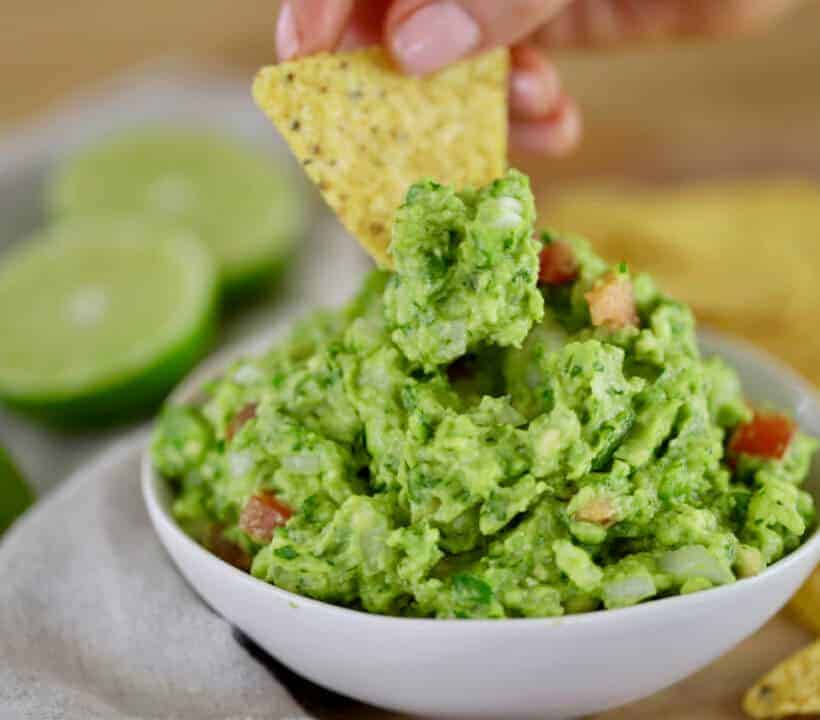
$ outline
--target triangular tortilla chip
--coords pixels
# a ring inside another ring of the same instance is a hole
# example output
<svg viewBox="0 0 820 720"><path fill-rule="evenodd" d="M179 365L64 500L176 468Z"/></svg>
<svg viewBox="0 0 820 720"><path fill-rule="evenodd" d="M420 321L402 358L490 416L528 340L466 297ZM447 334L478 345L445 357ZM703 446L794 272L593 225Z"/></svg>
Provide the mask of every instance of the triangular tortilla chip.
<svg viewBox="0 0 820 720"><path fill-rule="evenodd" d="M782 718L786 716L816 714L820 713L820 640L788 658L773 669L748 691L744 699L744 709L752 718Z"/></svg>
<svg viewBox="0 0 820 720"><path fill-rule="evenodd" d="M483 185L504 173L506 166L507 113L506 106L507 50L495 50L423 78L400 75L382 49L373 48L341 54L324 54L261 69L252 87L255 99L280 131L341 221L381 266L392 265L387 251L394 214L411 183L426 177L458 187Z"/></svg>

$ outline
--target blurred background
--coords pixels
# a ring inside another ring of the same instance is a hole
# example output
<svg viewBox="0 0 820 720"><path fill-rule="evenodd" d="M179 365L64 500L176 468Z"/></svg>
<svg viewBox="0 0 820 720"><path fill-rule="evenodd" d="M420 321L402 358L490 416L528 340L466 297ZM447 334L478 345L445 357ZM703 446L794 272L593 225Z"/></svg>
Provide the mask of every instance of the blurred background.
<svg viewBox="0 0 820 720"><path fill-rule="evenodd" d="M545 180L610 175L673 179L710 174L786 171L820 172L820 145L817 141L820 100L816 79L820 61L820 3L810 0L766 32L745 37L634 51L559 58L566 85L582 101L587 129L583 149L570 160L526 168ZM162 57L183 57L215 67L229 67L250 76L255 69L274 60L274 22L277 2L269 0L142 0L138 3L121 0L76 0L70 4L47 0L2 0L0 34L0 86L3 90L0 123L9 127L45 112L66 95L111 77L128 68Z"/></svg>
<svg viewBox="0 0 820 720"><path fill-rule="evenodd" d="M808 1L770 28L748 36L613 52L563 54L557 58L564 84L582 106L586 132L580 150L566 159L515 157L511 161L532 176L543 224L587 233L605 254L656 274L669 291L692 304L701 322L757 343L820 385L820 119L820 2ZM91 198L90 181L70 179L84 176L128 189L133 167L115 154L114 161L86 160L112 132L161 123L196 136L207 130L204 154L218 151L243 174L251 165L281 184L289 231L255 256L249 273L227 290L223 267L216 307L202 309L216 328L153 387L160 395L203 353L257 333L278 317L317 303L336 304L352 293L369 262L312 193L273 130L250 98L249 85L256 68L274 61L274 25L277 3L269 0L72 0L0 0L0 272L16 249ZM146 418L144 408L125 409L90 430L77 431L70 412L60 428L14 410L0 410L0 526L32 500L16 478L21 475L42 495L105 442ZM207 188L199 207L206 218L228 186L210 185L214 168L199 167L194 152L186 161L186 180ZM270 221L258 206L249 211L238 201L218 208L220 216L248 227ZM782 625L772 625L734 659L780 642L802 643ZM717 687L735 677L728 671L689 684L679 700L690 693L719 698ZM675 705L675 695L665 700L641 717L655 717ZM162 194L162 203L181 196L177 184ZM168 154L155 148L141 171ZM42 279L26 284L28 294L42 293ZM193 211L183 218L194 225L209 225ZM6 319L23 306L7 299ZM215 238L218 251L230 246L233 238ZM81 310L93 313L95 305L85 297ZM136 329L151 319L137 313ZM232 151L221 143L244 143Z"/></svg>

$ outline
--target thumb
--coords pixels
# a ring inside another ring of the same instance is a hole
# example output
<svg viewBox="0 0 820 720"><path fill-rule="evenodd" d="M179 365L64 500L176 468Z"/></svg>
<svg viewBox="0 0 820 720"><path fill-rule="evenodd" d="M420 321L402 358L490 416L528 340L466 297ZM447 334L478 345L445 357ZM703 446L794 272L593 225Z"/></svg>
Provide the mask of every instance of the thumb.
<svg viewBox="0 0 820 720"><path fill-rule="evenodd" d="M404 71L413 74L426 74L473 54L501 45L510 45L524 38L565 7L570 0L434 0L397 0L390 9L385 21L386 43L396 62Z"/></svg>

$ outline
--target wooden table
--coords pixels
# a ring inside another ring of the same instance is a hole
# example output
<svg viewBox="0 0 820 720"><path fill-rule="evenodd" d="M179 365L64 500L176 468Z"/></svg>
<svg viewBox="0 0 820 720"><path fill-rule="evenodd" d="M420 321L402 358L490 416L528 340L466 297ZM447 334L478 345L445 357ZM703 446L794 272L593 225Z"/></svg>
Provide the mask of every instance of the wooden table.
<svg viewBox="0 0 820 720"><path fill-rule="evenodd" d="M533 175L539 194L548 194L570 180L609 177L674 184L704 177L798 175L820 178L820 2L810 2L769 34L712 44L560 59L566 83L584 106L587 129L584 148L570 160L535 162L522 159L520 165ZM274 3L261 0L72 0L0 0L0 124L12 124L44 110L67 92L113 74L125 67L160 55L181 54L252 69L272 59ZM703 672L648 700L604 716L615 720L698 718L720 720L742 717L738 704L741 691L773 663L807 642L810 635L780 616L753 637ZM766 346L820 385L820 294L805 299L790 332L773 334L769 328L750 327L740 315L710 317L711 322ZM303 687L305 700L321 717L372 720L392 717ZM820 289L820 241L817 237L816 250L805 262L816 269ZM726 267L726 289L743 280ZM789 282L773 269L771 283Z"/></svg>

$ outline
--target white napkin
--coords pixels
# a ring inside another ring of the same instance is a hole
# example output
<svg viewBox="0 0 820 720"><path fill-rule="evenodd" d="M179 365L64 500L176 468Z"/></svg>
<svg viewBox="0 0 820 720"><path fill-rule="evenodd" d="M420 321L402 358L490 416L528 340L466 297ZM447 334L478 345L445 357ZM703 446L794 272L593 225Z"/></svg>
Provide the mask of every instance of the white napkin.
<svg viewBox="0 0 820 720"><path fill-rule="evenodd" d="M140 494L138 460L146 439L144 432L119 443L80 471L33 512L21 519L0 542L0 719L5 720L44 720L48 718L71 720L154 720L310 720L281 684L236 641L231 628L199 599L178 573L153 534Z"/></svg>
<svg viewBox="0 0 820 720"><path fill-rule="evenodd" d="M203 604L173 567L151 529L139 488L138 458L146 442L145 430L127 437L88 466L83 467L21 519L0 540L0 720L310 720L276 677L238 642L231 627ZM359 249L331 223L319 223L288 278L287 287L277 308L262 307L232 326L231 339L256 338L273 325L287 323L317 304L336 306L351 295L369 264ZM319 689L296 679L313 708L340 704ZM57 476L67 455L50 451L40 459L56 465L49 473ZM349 717L361 717L359 708L351 707ZM62 440L71 451L70 437Z"/></svg>

